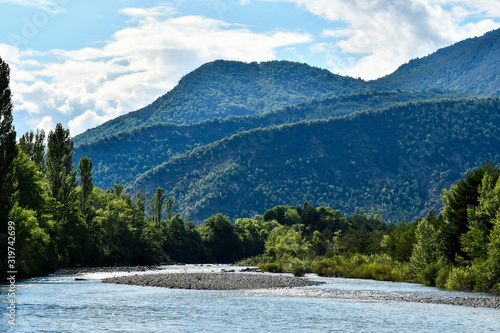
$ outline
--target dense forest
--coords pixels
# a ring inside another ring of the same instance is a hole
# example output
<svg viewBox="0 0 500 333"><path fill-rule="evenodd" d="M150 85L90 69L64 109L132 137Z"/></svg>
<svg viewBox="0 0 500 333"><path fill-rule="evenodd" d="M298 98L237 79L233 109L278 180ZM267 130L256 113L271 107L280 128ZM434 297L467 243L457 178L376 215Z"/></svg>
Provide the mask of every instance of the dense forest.
<svg viewBox="0 0 500 333"><path fill-rule="evenodd" d="M473 168L481 165L488 159L497 163L500 159L499 139L500 135L500 97L490 97L411 102L392 106L383 110L361 112L335 119L309 121L242 132L171 159L141 175L130 188L134 192L142 188L149 195L159 185L178 200L176 208L196 221L201 221L218 212L223 212L231 218L254 215L280 204L298 205L306 201L316 206L331 205L347 214L354 214L360 211L371 212L380 211L386 221L397 223L403 216L412 221L425 215L428 210L441 208L439 193Z"/></svg>
<svg viewBox="0 0 500 333"><path fill-rule="evenodd" d="M112 187L115 183L127 184L132 182L143 173L177 155L183 154L199 147L210 144L243 131L259 128L299 122L304 120L325 119L351 114L357 111L381 109L395 104L413 101L463 97L463 95L452 91L443 91L435 89L428 91L411 91L371 92L340 96L305 102L261 115L253 116L232 116L224 119L218 118L190 125L180 125L165 123L144 127L128 132L124 132L103 138L92 143L75 145L74 159L75 163L83 156L91 156L94 163L94 180L96 185L103 188Z"/></svg>
<svg viewBox="0 0 500 333"><path fill-rule="evenodd" d="M414 89L419 90L435 88L455 90L477 96L489 96L500 95L500 70L498 64L500 60L500 28L482 36L465 40L444 48L426 57L412 60L408 63L403 65L393 73L371 82L373 89Z"/></svg>

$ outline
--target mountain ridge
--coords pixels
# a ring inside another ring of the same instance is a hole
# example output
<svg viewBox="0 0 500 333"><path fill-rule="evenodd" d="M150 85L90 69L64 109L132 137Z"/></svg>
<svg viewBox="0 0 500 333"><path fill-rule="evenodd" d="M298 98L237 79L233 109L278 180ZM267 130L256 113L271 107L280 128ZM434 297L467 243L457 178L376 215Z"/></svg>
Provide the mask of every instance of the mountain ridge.
<svg viewBox="0 0 500 333"><path fill-rule="evenodd" d="M308 100L325 98L325 97L369 90L365 81L334 74L325 69L321 69L304 64L286 61L273 61L258 63L247 63L236 61L217 60L205 64L183 77L174 88L147 106L109 121L74 137L75 145L92 142L102 137L144 126L165 122L180 124L195 123L217 117L252 115L260 114Z"/></svg>

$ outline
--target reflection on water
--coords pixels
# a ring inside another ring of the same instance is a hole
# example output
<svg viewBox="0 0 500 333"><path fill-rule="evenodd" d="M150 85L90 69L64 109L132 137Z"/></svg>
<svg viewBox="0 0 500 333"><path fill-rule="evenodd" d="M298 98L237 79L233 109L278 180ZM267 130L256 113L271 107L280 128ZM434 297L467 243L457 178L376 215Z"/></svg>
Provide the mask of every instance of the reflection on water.
<svg viewBox="0 0 500 333"><path fill-rule="evenodd" d="M500 332L500 310L443 305L371 300L325 298L312 296L336 290L372 292L387 292L413 294L428 294L437 297L464 296L464 293L452 293L413 284L360 280L311 277L328 283L324 285L280 291L273 290L259 291L216 291L172 290L160 288L104 284L99 279L118 274L107 273L90 273L77 276L88 281L75 281L75 276L53 276L35 279L18 284L17 300L18 304L16 327L6 327L7 318L2 318L0 331L15 332L267 332L288 331L311 332L431 332ZM240 269L235 267L217 266L169 266L164 272L218 272L222 269ZM0 299L2 309L6 308L6 286L2 286L2 295ZM117 273L119 274L144 274L140 273Z"/></svg>

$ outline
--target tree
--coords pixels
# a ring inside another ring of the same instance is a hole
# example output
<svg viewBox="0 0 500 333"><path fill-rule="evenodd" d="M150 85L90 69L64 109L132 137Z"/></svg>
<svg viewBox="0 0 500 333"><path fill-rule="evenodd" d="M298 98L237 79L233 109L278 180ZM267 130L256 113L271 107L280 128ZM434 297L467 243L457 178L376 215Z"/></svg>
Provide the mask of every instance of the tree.
<svg viewBox="0 0 500 333"><path fill-rule="evenodd" d="M13 164L18 152L16 145L16 134L14 126L12 125L13 119L12 111L13 107L11 100L11 91L9 87L10 75L9 65L0 58L0 195L0 224L2 227L1 233L6 233L7 219L9 212L13 205L13 191L15 184L13 172Z"/></svg>
<svg viewBox="0 0 500 333"><path fill-rule="evenodd" d="M79 212L76 191L78 183L72 160L73 156L73 142L71 139L69 130L64 129L62 125L58 123L54 131L50 131L48 138L48 148L46 158L46 179L50 195L52 198L52 210L56 223L52 236L56 243L59 254L59 261L61 266L73 266L82 264L87 258L84 256L85 248L88 244L85 222Z"/></svg>
<svg viewBox="0 0 500 333"><path fill-rule="evenodd" d="M172 209L174 202L174 198L171 196L169 196L166 203L167 219L168 220L170 220L172 218L173 214Z"/></svg>
<svg viewBox="0 0 500 333"><path fill-rule="evenodd" d="M460 241L462 235L469 231L469 215L470 209L474 209L479 205L480 189L484 175L489 174L493 183L498 179L500 173L498 167L488 162L482 167L476 168L467 174L465 178L451 186L450 190L444 190L442 195L443 207L442 214L444 222L440 224L440 231L444 244L444 253L450 262L454 263L457 256L470 259L469 255L464 251ZM489 230L493 226L489 223Z"/></svg>
<svg viewBox="0 0 500 333"><path fill-rule="evenodd" d="M45 131L37 129L36 134L32 131L27 132L20 138L19 143L19 148L27 154L30 160L34 162L38 168L42 173L45 173L45 167L44 163L45 159Z"/></svg>
<svg viewBox="0 0 500 333"><path fill-rule="evenodd" d="M46 160L47 164L47 180L51 196L61 203L67 202L70 194L77 186L76 173L75 174L72 160L73 158L73 142L71 138L69 130L65 130L59 122L54 131L50 131L48 138L48 148Z"/></svg>
<svg viewBox="0 0 500 333"><path fill-rule="evenodd" d="M219 213L219 214L210 217L205 221L204 225L199 228L204 244L211 252L213 261L223 263L228 263L233 262L241 256L240 240L235 230L235 226L231 222L229 218Z"/></svg>
<svg viewBox="0 0 500 333"><path fill-rule="evenodd" d="M82 157L79 162L77 169L77 171L80 177L81 186L80 197L80 212L85 215L86 213L87 199L94 187L93 183L92 174L92 160L88 157Z"/></svg>
<svg viewBox="0 0 500 333"><path fill-rule="evenodd" d="M414 245L412 254L410 258L410 267L414 272L419 273L425 269L429 265L433 262L437 260L436 251L437 250L436 243L436 231L433 225L426 220L424 218L417 223L417 227L415 233L416 241Z"/></svg>
<svg viewBox="0 0 500 333"><path fill-rule="evenodd" d="M163 189L160 187L158 187L150 202L150 212L152 217L152 221L158 226L160 225L162 212L165 199L165 197L163 193Z"/></svg>

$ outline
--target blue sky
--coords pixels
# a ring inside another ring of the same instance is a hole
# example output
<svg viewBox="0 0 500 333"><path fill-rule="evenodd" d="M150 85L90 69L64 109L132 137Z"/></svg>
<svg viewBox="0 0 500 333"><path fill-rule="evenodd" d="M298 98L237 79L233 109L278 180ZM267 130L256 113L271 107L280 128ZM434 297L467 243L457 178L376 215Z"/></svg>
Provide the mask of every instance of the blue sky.
<svg viewBox="0 0 500 333"><path fill-rule="evenodd" d="M11 65L11 86L14 96L14 124L19 136L38 127L48 131L60 122L75 135L118 116L145 106L174 87L181 77L205 63L218 59L253 61L286 60L303 62L341 74L371 80L390 73L411 59L428 55L440 48L500 27L500 1L496 0L207 0L152 1L147 0L0 0L0 57Z"/></svg>

